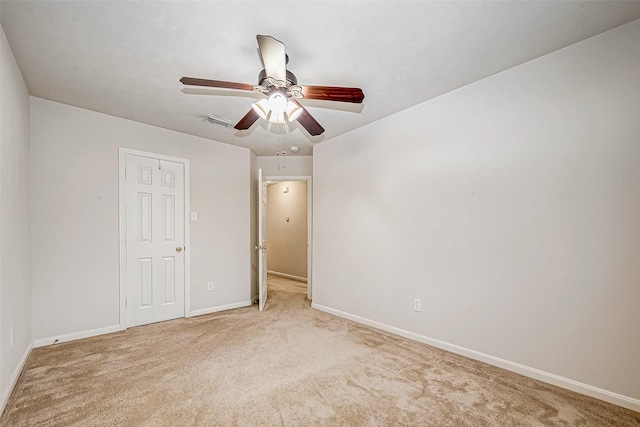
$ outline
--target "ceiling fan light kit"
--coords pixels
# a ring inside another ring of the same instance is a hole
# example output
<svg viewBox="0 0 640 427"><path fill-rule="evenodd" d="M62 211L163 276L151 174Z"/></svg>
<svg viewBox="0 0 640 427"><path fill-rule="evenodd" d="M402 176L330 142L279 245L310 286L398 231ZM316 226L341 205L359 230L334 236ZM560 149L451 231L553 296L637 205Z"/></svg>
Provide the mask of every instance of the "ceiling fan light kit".
<svg viewBox="0 0 640 427"><path fill-rule="evenodd" d="M323 133L324 129L298 101L302 99L311 99L357 103L361 103L365 96L360 88L325 86L298 86L296 76L285 68L288 60L283 43L273 37L265 35L258 35L257 39L261 57L265 68L258 74L258 85L185 77L179 80L186 85L213 87L259 92L268 97L254 103L249 111L233 128L240 130L247 130L260 118L267 120L272 123L283 123L297 121L311 135L315 136Z"/></svg>
<svg viewBox="0 0 640 427"><path fill-rule="evenodd" d="M272 123L282 123L295 121L302 113L302 108L287 99L287 97L279 92L275 92L267 99L262 99L252 104L253 110L263 119L267 120Z"/></svg>

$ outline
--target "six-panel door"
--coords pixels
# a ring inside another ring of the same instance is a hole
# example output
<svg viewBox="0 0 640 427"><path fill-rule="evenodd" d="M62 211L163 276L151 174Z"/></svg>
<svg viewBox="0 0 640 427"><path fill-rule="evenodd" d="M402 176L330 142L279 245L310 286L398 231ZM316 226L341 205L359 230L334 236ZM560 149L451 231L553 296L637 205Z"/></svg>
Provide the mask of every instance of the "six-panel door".
<svg viewBox="0 0 640 427"><path fill-rule="evenodd" d="M184 240L184 213L185 209L184 182L184 164L141 156L127 155L126 182L126 273L126 323L129 327L184 317Z"/></svg>

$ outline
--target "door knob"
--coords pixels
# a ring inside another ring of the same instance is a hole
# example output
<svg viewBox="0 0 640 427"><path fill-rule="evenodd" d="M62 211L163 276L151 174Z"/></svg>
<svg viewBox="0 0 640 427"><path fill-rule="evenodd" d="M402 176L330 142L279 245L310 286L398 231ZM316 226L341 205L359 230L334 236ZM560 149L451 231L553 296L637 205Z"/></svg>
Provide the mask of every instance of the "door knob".
<svg viewBox="0 0 640 427"><path fill-rule="evenodd" d="M178 253L182 251L183 248L181 247L177 247L176 249L176 253L177 251Z"/></svg>

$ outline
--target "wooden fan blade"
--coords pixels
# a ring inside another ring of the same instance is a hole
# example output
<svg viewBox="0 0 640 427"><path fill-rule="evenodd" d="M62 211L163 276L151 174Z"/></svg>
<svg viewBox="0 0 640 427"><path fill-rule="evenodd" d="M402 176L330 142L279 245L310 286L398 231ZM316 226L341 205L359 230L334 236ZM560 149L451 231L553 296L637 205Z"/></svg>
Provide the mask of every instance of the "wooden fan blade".
<svg viewBox="0 0 640 427"><path fill-rule="evenodd" d="M347 102L354 103L362 103L364 96L362 89L358 88L325 86L301 86L304 98L313 99Z"/></svg>
<svg viewBox="0 0 640 427"><path fill-rule="evenodd" d="M284 44L278 40L268 35L257 35L257 39L263 63L267 76L268 76L280 81L286 81L286 56Z"/></svg>
<svg viewBox="0 0 640 427"><path fill-rule="evenodd" d="M295 100L291 99L289 100L294 103L304 111L301 114L296 120L307 130L310 135L315 136L322 134L325 130L301 104Z"/></svg>
<svg viewBox="0 0 640 427"><path fill-rule="evenodd" d="M188 85L201 86L223 88L245 90L249 91L253 90L253 85L249 84L223 81L203 79L187 77L182 77L180 80L183 84Z"/></svg>
<svg viewBox="0 0 640 427"><path fill-rule="evenodd" d="M234 126L235 129L240 130L245 130L250 128L256 121L259 117L259 115L255 112L253 108L251 108L247 114Z"/></svg>

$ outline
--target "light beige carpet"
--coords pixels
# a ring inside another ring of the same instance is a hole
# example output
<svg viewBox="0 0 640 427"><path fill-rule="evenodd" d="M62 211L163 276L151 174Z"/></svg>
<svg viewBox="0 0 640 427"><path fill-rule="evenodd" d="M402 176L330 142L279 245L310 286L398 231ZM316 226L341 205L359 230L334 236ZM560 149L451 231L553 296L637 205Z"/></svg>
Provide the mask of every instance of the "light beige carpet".
<svg viewBox="0 0 640 427"><path fill-rule="evenodd" d="M260 314L255 306L187 319L182 319L145 326L107 335L34 349L0 419L1 426L388 426L540 426L545 425L640 426L640 414L487 365L414 342L311 309L305 297L306 284L270 276L268 309Z"/></svg>

